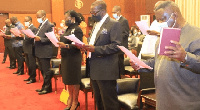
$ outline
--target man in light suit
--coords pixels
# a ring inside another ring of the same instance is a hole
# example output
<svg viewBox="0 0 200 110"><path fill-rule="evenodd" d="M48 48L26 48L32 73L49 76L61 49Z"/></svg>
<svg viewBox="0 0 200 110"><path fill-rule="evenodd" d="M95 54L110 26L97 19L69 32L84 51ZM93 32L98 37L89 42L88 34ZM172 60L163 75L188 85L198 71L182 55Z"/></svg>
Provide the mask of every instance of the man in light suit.
<svg viewBox="0 0 200 110"><path fill-rule="evenodd" d="M116 89L116 81L119 77L118 52L120 51L117 45L121 45L121 41L122 37L121 36L120 23L115 20L111 19L107 13L106 7L107 7L105 2L103 1L95 1L91 6L91 11L92 17L96 22L93 28L93 29L90 40L88 45L83 46L84 49L91 52L89 56L90 60L90 76L95 96L95 100L97 105L98 110L118 110L119 106Z"/></svg>
<svg viewBox="0 0 200 110"><path fill-rule="evenodd" d="M39 66L41 70L44 80L43 84L41 89L37 89L36 91L37 91L39 95L46 94L50 92L52 92L52 83L51 85L52 71L50 69L50 60L52 57L53 50L52 49L52 44L45 34L45 33L53 31L52 30L53 25L50 23L46 17L46 12L44 10L40 10L36 13L37 19L37 20L40 24L40 25L37 32L36 31L35 43L35 54L38 59Z"/></svg>
<svg viewBox="0 0 200 110"><path fill-rule="evenodd" d="M28 67L29 78L24 80L24 81L28 81L27 84L30 84L36 82L36 64L35 53L34 42L34 38L31 38L27 36L25 36L23 44L23 48L25 56L25 60ZM37 29L32 23L32 18L30 16L26 16L24 22L25 22L25 26L29 29L34 33L36 33Z"/></svg>
<svg viewBox="0 0 200 110"><path fill-rule="evenodd" d="M128 43L129 31L129 27L128 20L124 17L121 15L121 7L119 6L114 6L112 10L113 16L121 25L121 29L122 33L121 35L122 39L122 46L126 47L128 50ZM124 75L125 70L124 63L124 54L123 52L119 52L119 70L121 75Z"/></svg>

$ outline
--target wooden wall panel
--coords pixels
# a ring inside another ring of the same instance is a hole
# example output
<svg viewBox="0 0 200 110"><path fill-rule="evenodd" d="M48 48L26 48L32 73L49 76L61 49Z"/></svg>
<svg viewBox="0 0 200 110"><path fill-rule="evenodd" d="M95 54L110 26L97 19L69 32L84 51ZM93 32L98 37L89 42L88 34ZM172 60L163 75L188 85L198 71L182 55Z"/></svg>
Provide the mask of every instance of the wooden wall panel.
<svg viewBox="0 0 200 110"><path fill-rule="evenodd" d="M0 5L0 13L25 13L23 14L30 13L35 13L39 10L43 9L44 10L48 13L51 13L51 1L49 0L1 0Z"/></svg>
<svg viewBox="0 0 200 110"><path fill-rule="evenodd" d="M64 18L64 1L62 0L51 0L52 8L52 22L56 22L56 27L60 27L61 20L65 19Z"/></svg>
<svg viewBox="0 0 200 110"><path fill-rule="evenodd" d="M76 11L77 12L84 14L89 14L90 10L90 8L91 4L96 0L64 0L64 11L71 10L72 9Z"/></svg>

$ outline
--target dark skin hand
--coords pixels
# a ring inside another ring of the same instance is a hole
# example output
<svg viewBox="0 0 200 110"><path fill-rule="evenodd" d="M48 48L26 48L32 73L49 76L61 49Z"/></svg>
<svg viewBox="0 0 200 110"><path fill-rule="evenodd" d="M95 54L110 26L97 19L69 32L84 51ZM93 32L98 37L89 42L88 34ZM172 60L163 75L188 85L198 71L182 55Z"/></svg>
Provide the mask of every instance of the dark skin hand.
<svg viewBox="0 0 200 110"><path fill-rule="evenodd" d="M86 51L93 52L95 51L95 46L91 45L84 45L83 47Z"/></svg>
<svg viewBox="0 0 200 110"><path fill-rule="evenodd" d="M149 35L153 35L160 36L160 33L154 30L147 30L147 32Z"/></svg>
<svg viewBox="0 0 200 110"><path fill-rule="evenodd" d="M61 42L56 43L58 44L60 48L67 48L65 43Z"/></svg>
<svg viewBox="0 0 200 110"><path fill-rule="evenodd" d="M181 43L171 40L171 43L177 45L175 47L171 46L166 46L165 49L169 49L169 51L165 51L165 53L168 57L173 59L177 59L178 61L185 62L186 52L184 48L179 44Z"/></svg>
<svg viewBox="0 0 200 110"><path fill-rule="evenodd" d="M36 36L34 37L35 41L40 41L41 40L39 36Z"/></svg>

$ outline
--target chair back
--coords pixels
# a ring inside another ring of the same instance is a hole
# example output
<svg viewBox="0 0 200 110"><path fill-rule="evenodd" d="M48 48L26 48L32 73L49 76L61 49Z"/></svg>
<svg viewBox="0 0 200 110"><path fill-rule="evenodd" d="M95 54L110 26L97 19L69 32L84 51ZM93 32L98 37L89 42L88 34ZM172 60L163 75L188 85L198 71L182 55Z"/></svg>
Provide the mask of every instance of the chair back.
<svg viewBox="0 0 200 110"><path fill-rule="evenodd" d="M146 72L139 72L140 76L140 91L142 89L151 88L155 88L154 79L154 72L153 71L150 71Z"/></svg>
<svg viewBox="0 0 200 110"><path fill-rule="evenodd" d="M51 59L51 68L59 68L59 66L61 63L61 59Z"/></svg>
<svg viewBox="0 0 200 110"><path fill-rule="evenodd" d="M138 87L139 79L140 78L126 78L122 79L117 79L117 88L116 86L117 90L117 93L118 95L128 93L136 93L138 89L139 85Z"/></svg>

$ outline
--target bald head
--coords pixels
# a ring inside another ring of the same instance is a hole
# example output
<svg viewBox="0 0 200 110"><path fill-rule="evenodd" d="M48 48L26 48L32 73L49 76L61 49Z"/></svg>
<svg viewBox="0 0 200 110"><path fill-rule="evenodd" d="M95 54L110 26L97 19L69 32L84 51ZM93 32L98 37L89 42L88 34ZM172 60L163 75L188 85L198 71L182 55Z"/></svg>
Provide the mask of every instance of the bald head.
<svg viewBox="0 0 200 110"><path fill-rule="evenodd" d="M6 19L5 21L5 25L8 26L12 25L11 24L11 23L10 19Z"/></svg>
<svg viewBox="0 0 200 110"><path fill-rule="evenodd" d="M91 6L92 7L97 7L98 10L105 10L106 12L107 9L107 5L106 4L103 0L100 0L93 2Z"/></svg>
<svg viewBox="0 0 200 110"><path fill-rule="evenodd" d="M41 18L43 22L45 19L46 21L46 12L44 10L40 10L36 13L37 19ZM39 23L41 23L40 21Z"/></svg>
<svg viewBox="0 0 200 110"><path fill-rule="evenodd" d="M113 9L113 11L120 12L121 14L121 7L119 6L114 6Z"/></svg>
<svg viewBox="0 0 200 110"><path fill-rule="evenodd" d="M46 16L46 12L44 10L40 10L36 13L42 16Z"/></svg>
<svg viewBox="0 0 200 110"><path fill-rule="evenodd" d="M160 21L163 22L167 22L168 26L171 27L179 28L183 27L184 24L185 26L185 20L182 15L178 6L172 1L163 1L162 3L158 5L154 11L155 11L156 18L160 23Z"/></svg>
<svg viewBox="0 0 200 110"><path fill-rule="evenodd" d="M156 3L154 7L154 10L163 2L165 1L159 1L157 2Z"/></svg>

